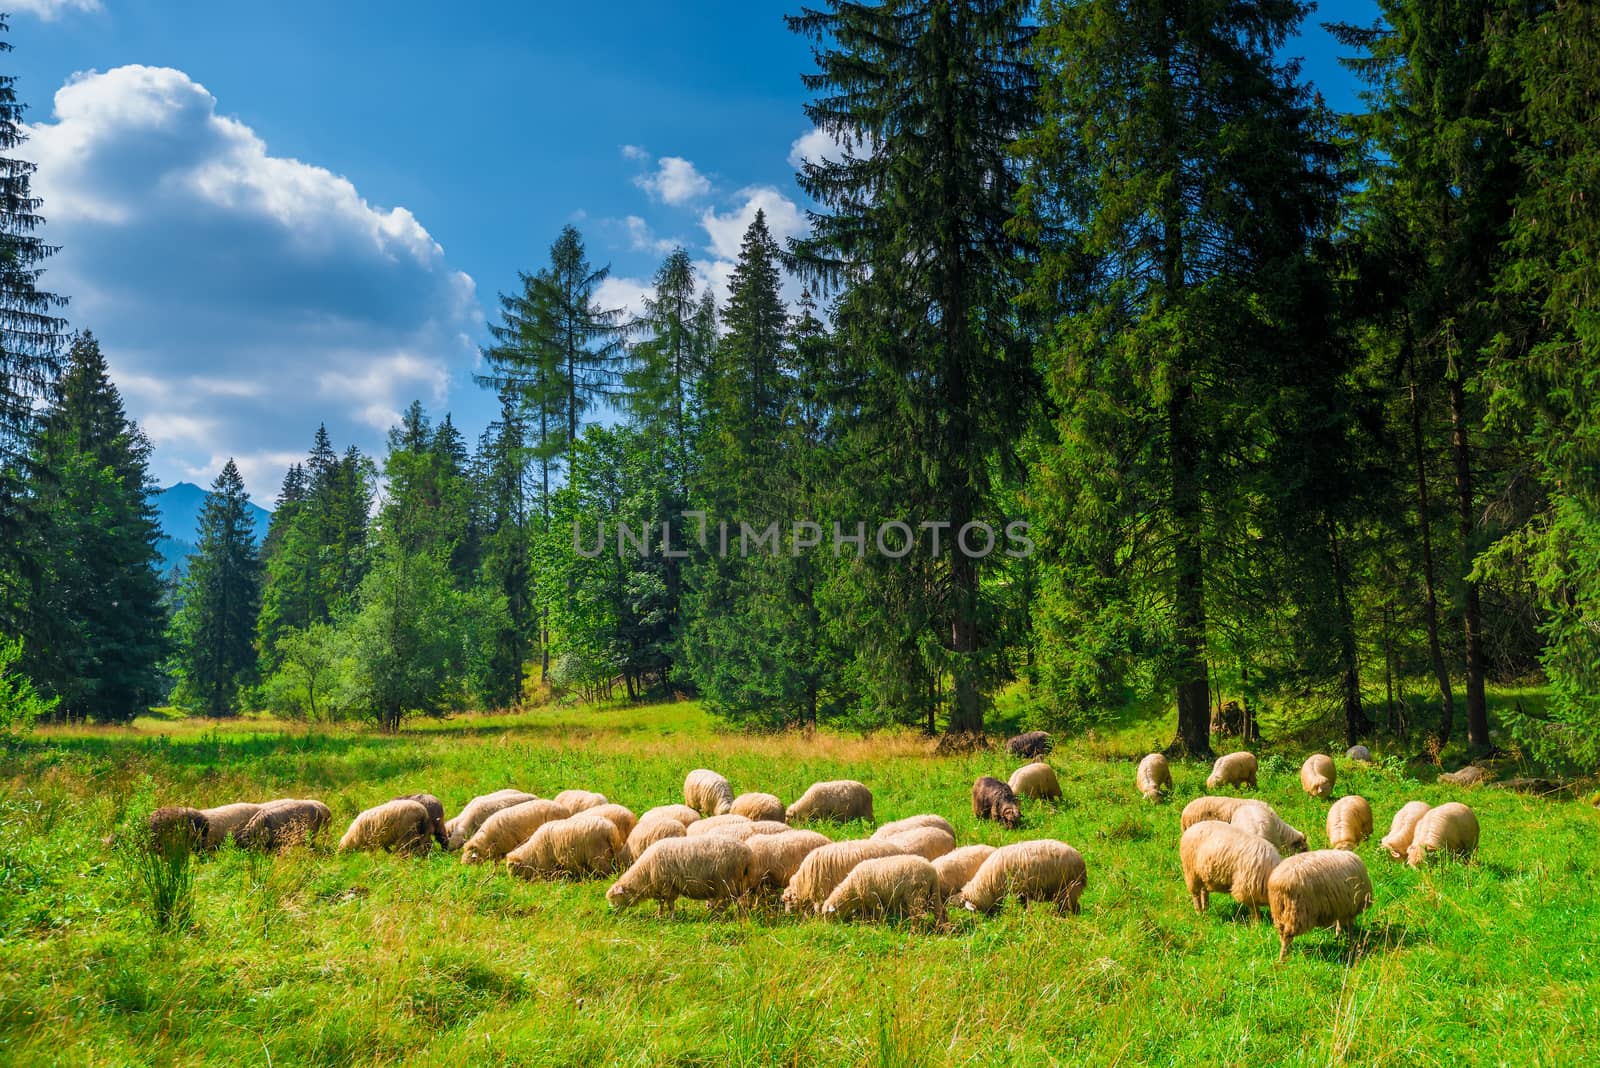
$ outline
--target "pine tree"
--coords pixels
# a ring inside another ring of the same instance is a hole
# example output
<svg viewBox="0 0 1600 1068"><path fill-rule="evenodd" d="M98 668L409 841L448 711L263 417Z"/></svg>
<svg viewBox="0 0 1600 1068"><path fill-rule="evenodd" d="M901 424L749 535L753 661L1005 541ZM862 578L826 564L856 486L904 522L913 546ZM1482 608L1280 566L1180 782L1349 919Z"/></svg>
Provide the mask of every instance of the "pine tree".
<svg viewBox="0 0 1600 1068"><path fill-rule="evenodd" d="M494 634L487 696L494 707L508 707L521 701L527 656L538 630L533 576L531 570L531 538L528 485L527 430L519 395L509 386L500 391L500 417L488 427L481 438L475 466L483 550L479 581L505 598L506 624Z"/></svg>
<svg viewBox="0 0 1600 1068"><path fill-rule="evenodd" d="M208 716L231 715L239 710L242 688L255 680L257 660L253 642L261 594L261 577L247 492L234 461L230 458L211 487L200 520L198 548L181 591L181 606L174 621L181 698Z"/></svg>
<svg viewBox="0 0 1600 1068"><path fill-rule="evenodd" d="M695 417L694 402L697 387L706 370L714 337L702 329L693 263L681 247L672 252L655 275L653 295L645 300L644 313L633 327L647 335L631 348L631 366L624 376L626 404L637 426L674 443L674 469L680 484L687 479Z"/></svg>

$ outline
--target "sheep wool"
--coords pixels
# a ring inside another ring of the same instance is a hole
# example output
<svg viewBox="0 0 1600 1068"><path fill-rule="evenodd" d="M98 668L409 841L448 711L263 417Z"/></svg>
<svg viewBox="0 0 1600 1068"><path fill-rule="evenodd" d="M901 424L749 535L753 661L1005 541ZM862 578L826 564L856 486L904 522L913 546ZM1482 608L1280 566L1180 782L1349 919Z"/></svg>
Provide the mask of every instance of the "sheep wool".
<svg viewBox="0 0 1600 1068"><path fill-rule="evenodd" d="M397 851L404 855L425 855L432 846L432 821L425 806L414 800L398 799L364 810L356 816L338 843L339 852L372 850Z"/></svg>
<svg viewBox="0 0 1600 1068"><path fill-rule="evenodd" d="M1327 831L1331 849L1354 850L1372 834L1374 826L1372 809L1366 799L1358 795L1350 795L1337 800L1330 809L1327 821Z"/></svg>
<svg viewBox="0 0 1600 1068"><path fill-rule="evenodd" d="M728 780L716 772L706 769L697 769L690 772L685 780L683 790L684 804L704 816L715 816L731 813L735 795Z"/></svg>
<svg viewBox="0 0 1600 1068"><path fill-rule="evenodd" d="M1009 738L1006 744L1008 751L1013 755L1026 758L1034 758L1047 754L1053 747L1052 737L1046 731L1031 731Z"/></svg>
<svg viewBox="0 0 1600 1068"><path fill-rule="evenodd" d="M904 831L922 827L935 827L955 837L955 829L945 817L934 814L919 814L882 824L876 829L871 837L877 839L892 837Z"/></svg>
<svg viewBox="0 0 1600 1068"><path fill-rule="evenodd" d="M1280 961L1287 957L1293 939L1319 927L1333 926L1337 934L1352 924L1357 916L1374 902L1372 885L1364 863L1354 853L1337 850L1321 850L1285 858L1269 877L1267 888L1272 919L1280 937Z"/></svg>
<svg viewBox="0 0 1600 1068"><path fill-rule="evenodd" d="M938 891L939 882L937 872L929 861L919 856L906 855L865 860L852 869L845 878L828 896L822 907L822 913L834 919L845 920L861 917L876 919L892 915L917 916L932 911L939 923L945 920L944 902Z"/></svg>
<svg viewBox="0 0 1600 1068"><path fill-rule="evenodd" d="M1010 788L1017 796L1040 800L1055 800L1061 798L1062 792L1055 771L1047 764L1040 762L1034 762L1014 771L1007 782Z"/></svg>
<svg viewBox="0 0 1600 1068"><path fill-rule="evenodd" d="M750 823L750 836L753 837L784 833L792 829L787 823L774 820L759 820Z"/></svg>
<svg viewBox="0 0 1600 1068"><path fill-rule="evenodd" d="M1477 786L1492 780L1494 775L1487 769L1476 765L1468 765L1454 772L1443 773L1438 776L1438 782L1453 785L1466 787Z"/></svg>
<svg viewBox="0 0 1600 1068"><path fill-rule="evenodd" d="M489 817L499 811L517 804L536 799L535 795L514 789L502 789L489 794L475 797L464 806L460 813L446 824L447 839L446 846L453 851L461 849Z"/></svg>
<svg viewBox="0 0 1600 1068"><path fill-rule="evenodd" d="M687 836L687 832L683 824L673 818L660 816L651 817L648 813L638 823L628 837L625 848L625 860L636 860L651 845L666 838L682 838Z"/></svg>
<svg viewBox="0 0 1600 1068"><path fill-rule="evenodd" d="M555 796L554 800L575 814L597 808L608 804L608 799L602 793L578 789L563 790Z"/></svg>
<svg viewBox="0 0 1600 1068"><path fill-rule="evenodd" d="M928 826L909 829L883 839L897 846L906 854L919 856L930 862L950 852L955 846L955 839L953 835L940 828Z"/></svg>
<svg viewBox="0 0 1600 1068"><path fill-rule="evenodd" d="M1063 842L1045 839L1021 842L999 848L984 861L956 897L957 902L969 911L991 913L1007 895L1016 896L1025 908L1032 901L1053 901L1061 913L1079 913L1079 900L1087 885L1086 863L1077 850Z"/></svg>
<svg viewBox="0 0 1600 1068"><path fill-rule="evenodd" d="M585 810L608 819L618 826L624 837L628 836L637 825L638 820L632 811L620 804L610 802Z"/></svg>
<svg viewBox="0 0 1600 1068"><path fill-rule="evenodd" d="M751 792L739 795L732 802L731 813L744 816L753 821L772 821L783 822L787 812L782 801L773 794Z"/></svg>
<svg viewBox="0 0 1600 1068"><path fill-rule="evenodd" d="M1441 852L1464 858L1470 857L1476 850L1480 835L1479 821L1470 806L1456 802L1450 802L1431 809L1416 824L1412 841L1406 853L1407 863L1413 867L1422 867L1431 853Z"/></svg>
<svg viewBox="0 0 1600 1068"><path fill-rule="evenodd" d="M243 828L260 809L258 804L241 802L200 810L207 821L205 846L214 849L220 847L230 836L236 839Z"/></svg>
<svg viewBox="0 0 1600 1068"><path fill-rule="evenodd" d="M1266 803L1255 799L1208 795L1197 798L1186 805L1181 814L1180 821L1181 830L1187 830L1196 823L1206 820L1215 820L1223 822L1230 822L1236 812L1245 807L1253 805L1262 805Z"/></svg>
<svg viewBox="0 0 1600 1068"><path fill-rule="evenodd" d="M901 849L890 841L869 839L835 842L812 851L804 859L791 878L782 896L782 903L787 911L818 911L836 887L856 865L865 860L902 855Z"/></svg>
<svg viewBox="0 0 1600 1068"><path fill-rule="evenodd" d="M721 815L702 818L687 828L689 836L696 837L706 835L721 835L743 840L749 837L753 832L754 822L745 817L728 813Z"/></svg>
<svg viewBox="0 0 1600 1068"><path fill-rule="evenodd" d="M1249 787L1253 789L1257 787L1258 760L1252 753L1242 751L1224 755L1216 760L1211 773L1206 782L1207 790L1215 790L1222 786Z"/></svg>
<svg viewBox="0 0 1600 1068"><path fill-rule="evenodd" d="M649 809L638 818L640 823L653 817L666 817L675 820L686 827L702 818L700 813L688 806L680 804L668 804Z"/></svg>
<svg viewBox="0 0 1600 1068"><path fill-rule="evenodd" d="M750 890L755 873L755 858L749 847L738 841L717 835L690 838L666 838L651 845L607 891L606 898L613 908L620 911L643 899L658 900L662 913L671 913L679 897L717 902L734 900Z"/></svg>
<svg viewBox="0 0 1600 1068"><path fill-rule="evenodd" d="M609 870L627 845L615 824L605 818L585 812L541 825L531 838L506 856L507 868L514 874L527 879L563 876L585 876Z"/></svg>
<svg viewBox="0 0 1600 1068"><path fill-rule="evenodd" d="M1331 758L1323 754L1315 754L1306 760L1300 772L1300 779L1303 790L1314 797L1326 798L1331 796L1336 777L1336 768Z"/></svg>
<svg viewBox="0 0 1600 1068"><path fill-rule="evenodd" d="M753 836L745 842L755 858L756 873L751 889L782 890L793 877L803 861L810 853L832 843L824 834L807 829L788 829L782 833Z"/></svg>
<svg viewBox="0 0 1600 1068"><path fill-rule="evenodd" d="M1261 804L1253 806L1243 806L1236 811L1229 823L1235 828L1268 841L1283 855L1302 853L1308 849L1308 840L1305 835L1282 820L1270 806Z"/></svg>
<svg viewBox="0 0 1600 1068"><path fill-rule="evenodd" d="M1389 833L1382 838L1381 844L1394 859L1404 859L1411 844L1417 824L1432 807L1426 802L1420 801L1410 801L1400 808L1392 819Z"/></svg>
<svg viewBox="0 0 1600 1068"><path fill-rule="evenodd" d="M864 784L850 779L815 783L795 802L788 807L786 817L790 825L815 820L825 820L842 823L858 819L873 821L873 800L871 792Z"/></svg>
<svg viewBox="0 0 1600 1068"><path fill-rule="evenodd" d="M973 813L977 818L997 821L1009 829L1015 829L1020 823L1020 805L1016 795L1008 784L989 776L984 776L976 780L972 789L972 799Z"/></svg>
<svg viewBox="0 0 1600 1068"><path fill-rule="evenodd" d="M1259 919L1261 907L1269 903L1267 889L1269 877L1283 859L1277 850L1266 840L1219 821L1201 821L1183 832L1179 849L1184 879L1197 912L1206 912L1211 892L1228 893L1240 905L1248 906L1255 917Z"/></svg>
<svg viewBox="0 0 1600 1068"><path fill-rule="evenodd" d="M1171 792L1173 783L1169 764L1164 755L1160 753L1150 753L1139 762L1136 774L1136 787L1146 799L1155 802L1161 801Z"/></svg>
<svg viewBox="0 0 1600 1068"><path fill-rule="evenodd" d="M182 806L167 806L155 810L147 819L147 839L149 847L152 851L164 852L172 848L183 848L185 852L203 848L209 836L209 825L207 817L199 810Z"/></svg>
<svg viewBox="0 0 1600 1068"><path fill-rule="evenodd" d="M1352 761L1366 763L1372 762L1372 756L1371 752L1367 746L1358 744L1349 748L1346 754L1346 758Z"/></svg>
<svg viewBox="0 0 1600 1068"><path fill-rule="evenodd" d="M253 848L277 850L297 844L308 844L331 820L331 810L322 802L312 799L275 799L262 805L235 837L240 844Z"/></svg>
<svg viewBox="0 0 1600 1068"><path fill-rule="evenodd" d="M499 861L528 840L546 823L570 818L574 814L553 800L533 799L499 810L488 817L461 849L461 863L468 864Z"/></svg>
<svg viewBox="0 0 1600 1068"><path fill-rule="evenodd" d="M957 848L932 861L938 875L941 899L947 899L956 893L971 880L983 863L997 850L995 846L977 844Z"/></svg>

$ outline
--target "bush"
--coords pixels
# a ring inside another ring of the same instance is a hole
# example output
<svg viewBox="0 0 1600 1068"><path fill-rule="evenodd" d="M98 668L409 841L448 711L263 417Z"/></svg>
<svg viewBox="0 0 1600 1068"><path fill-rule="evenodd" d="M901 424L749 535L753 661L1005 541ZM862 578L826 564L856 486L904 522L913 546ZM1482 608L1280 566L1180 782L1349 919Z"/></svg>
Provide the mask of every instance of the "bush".
<svg viewBox="0 0 1600 1068"><path fill-rule="evenodd" d="M186 930L192 923L194 859L195 846L192 829L186 824L173 823L157 831L134 835L125 840L132 855L133 868L144 891L153 925L158 931Z"/></svg>
<svg viewBox="0 0 1600 1068"><path fill-rule="evenodd" d="M36 719L51 712L59 702L59 698L43 699L36 691L28 677L12 669L23 658L23 640L0 638L0 731L27 731Z"/></svg>

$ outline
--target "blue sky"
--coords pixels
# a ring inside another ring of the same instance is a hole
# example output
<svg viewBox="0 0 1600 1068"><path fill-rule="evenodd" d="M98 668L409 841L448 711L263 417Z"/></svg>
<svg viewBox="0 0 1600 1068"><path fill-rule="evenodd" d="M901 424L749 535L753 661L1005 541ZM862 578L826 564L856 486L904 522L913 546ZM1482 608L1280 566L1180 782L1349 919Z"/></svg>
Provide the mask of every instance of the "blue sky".
<svg viewBox="0 0 1600 1068"><path fill-rule="evenodd" d="M681 242L715 286L725 279L747 220L760 205L782 237L802 230L804 202L793 180L795 152L821 148L802 112L809 49L781 21L798 4L760 0L586 4L244 3L134 0L12 0L10 71L29 110L33 141L19 153L38 162L48 238L63 245L46 281L71 299L70 320L98 334L131 410L155 443L155 477L208 483L227 456L237 456L253 495L269 504L288 462L304 454L318 421L326 421L337 442L380 453L385 426L415 396L436 414L448 409L471 440L492 416L493 398L471 383L486 316L519 271L539 268L557 231L571 221L583 230L593 261L613 264L612 303L633 303L666 249ZM1353 104L1351 80L1336 66L1332 42L1313 25L1293 51L1336 107ZM1312 20L1373 18L1372 0L1326 2Z"/></svg>

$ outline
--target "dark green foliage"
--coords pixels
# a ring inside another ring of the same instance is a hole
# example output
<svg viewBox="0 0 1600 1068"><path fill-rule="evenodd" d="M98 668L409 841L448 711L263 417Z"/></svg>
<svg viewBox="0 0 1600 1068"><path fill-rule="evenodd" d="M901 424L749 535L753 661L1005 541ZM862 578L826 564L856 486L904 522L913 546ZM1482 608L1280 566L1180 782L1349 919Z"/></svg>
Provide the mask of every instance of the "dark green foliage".
<svg viewBox="0 0 1600 1068"><path fill-rule="evenodd" d="M261 596L261 567L246 506L249 499L236 465L230 458L213 484L201 517L198 549L180 591L181 603L173 622L179 685L174 702L211 716L231 715L240 709L241 689L255 681L258 660L253 643Z"/></svg>

